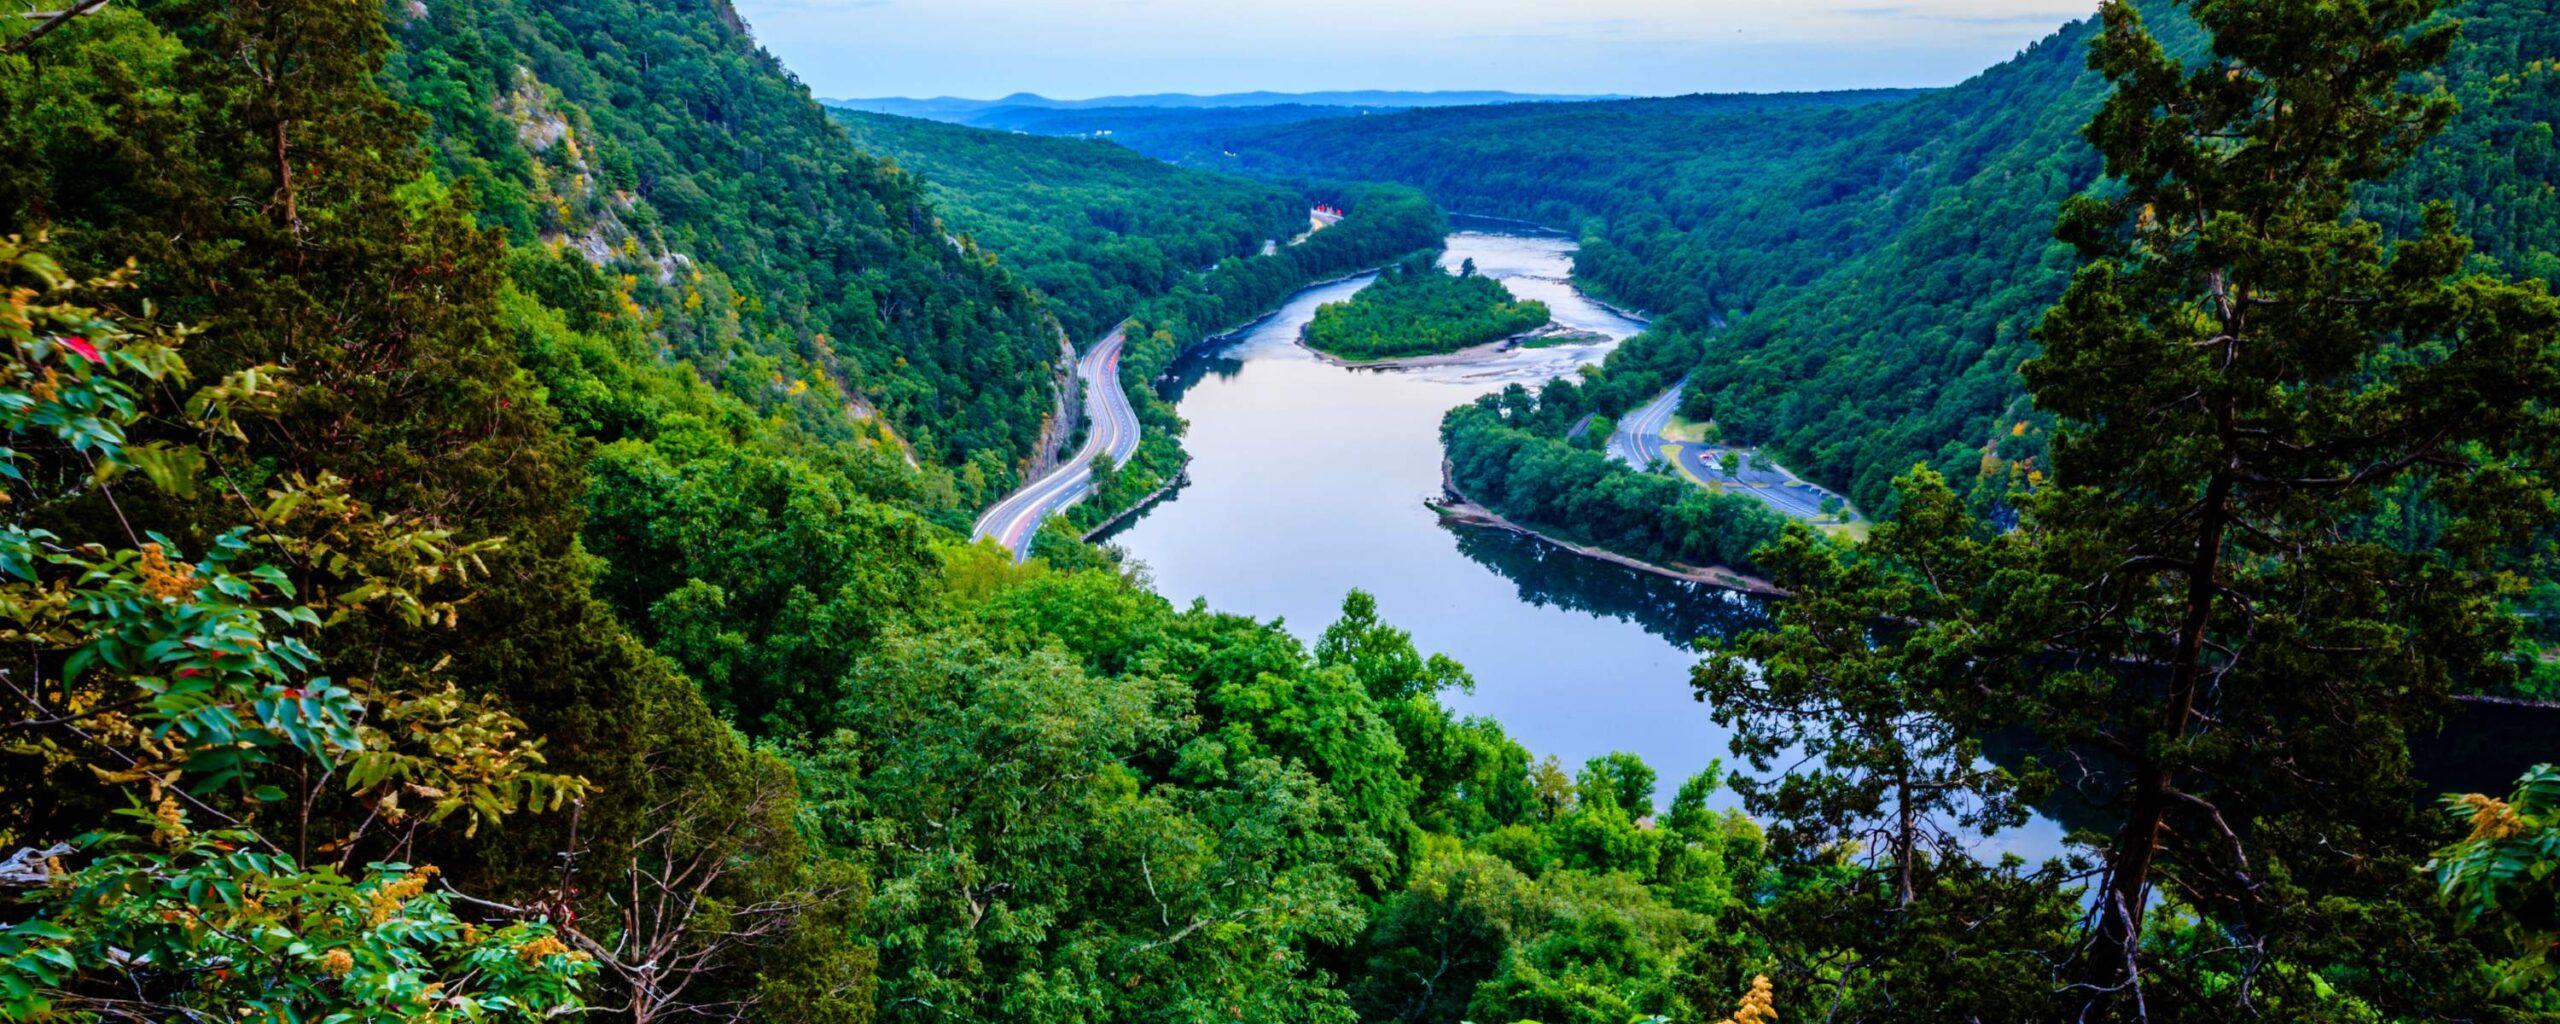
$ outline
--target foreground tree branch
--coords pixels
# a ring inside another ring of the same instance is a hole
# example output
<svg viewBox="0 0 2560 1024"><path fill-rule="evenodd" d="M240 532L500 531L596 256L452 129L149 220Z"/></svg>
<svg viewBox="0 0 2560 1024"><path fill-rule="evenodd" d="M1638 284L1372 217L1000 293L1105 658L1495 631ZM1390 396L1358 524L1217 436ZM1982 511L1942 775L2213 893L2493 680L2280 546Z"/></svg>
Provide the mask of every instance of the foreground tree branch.
<svg viewBox="0 0 2560 1024"><path fill-rule="evenodd" d="M23 34L0 43L0 56L12 55L23 51L48 34L78 18L105 6L110 0L80 0L68 7L57 11L24 13L18 16L23 19L38 20L38 24Z"/></svg>

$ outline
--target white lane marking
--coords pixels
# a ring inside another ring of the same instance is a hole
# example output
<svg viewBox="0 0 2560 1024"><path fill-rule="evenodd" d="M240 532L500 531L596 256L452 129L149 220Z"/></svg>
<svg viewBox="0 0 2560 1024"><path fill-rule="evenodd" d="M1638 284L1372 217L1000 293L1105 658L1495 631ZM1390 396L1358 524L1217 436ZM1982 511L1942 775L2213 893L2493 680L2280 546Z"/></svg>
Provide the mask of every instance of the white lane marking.
<svg viewBox="0 0 2560 1024"><path fill-rule="evenodd" d="M1116 373L1125 336L1125 323L1078 359L1078 374L1087 381L1087 414L1098 427L1065 465L1028 484L987 511L972 530L977 537L992 537L1015 552L1018 559L1027 556L1027 537L1046 516L1091 494L1090 463L1096 454L1110 453L1115 463L1124 463L1133 454L1138 428L1125 392L1117 387Z"/></svg>

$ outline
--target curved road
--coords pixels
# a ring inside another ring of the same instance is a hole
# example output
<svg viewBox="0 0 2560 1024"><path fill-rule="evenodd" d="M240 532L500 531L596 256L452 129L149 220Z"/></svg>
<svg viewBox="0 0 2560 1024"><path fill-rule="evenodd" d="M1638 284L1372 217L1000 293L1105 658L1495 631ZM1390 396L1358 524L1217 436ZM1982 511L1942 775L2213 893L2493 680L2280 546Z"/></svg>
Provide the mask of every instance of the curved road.
<svg viewBox="0 0 2560 1024"><path fill-rule="evenodd" d="M1619 421L1609 443L1608 450L1612 456L1641 469L1650 467L1657 461L1668 461L1669 455L1662 432L1668 428L1686 382L1684 378L1662 394Z"/></svg>
<svg viewBox="0 0 2560 1024"><path fill-rule="evenodd" d="M1120 383L1119 364L1126 326L1125 321L1083 354L1075 368L1082 385L1088 430L1085 442L1060 466L997 503L979 518L972 530L973 539L992 537L1022 560L1028 557L1031 539L1042 522L1091 494L1091 464L1097 456L1107 454L1115 465L1125 464L1137 449L1141 429L1133 407Z"/></svg>
<svg viewBox="0 0 2560 1024"><path fill-rule="evenodd" d="M1119 360L1128 321L1123 321L1078 360L1076 371L1083 384L1085 416L1090 427L1085 443L1056 469L1011 494L981 515L972 528L972 539L992 537L1015 554L1017 562L1027 558L1031 540L1042 522L1091 494L1091 463L1096 456L1107 453L1115 465L1124 465L1138 448L1141 427L1119 377ZM1342 220L1345 215L1311 208L1309 232L1292 241L1292 245Z"/></svg>
<svg viewBox="0 0 2560 1024"><path fill-rule="evenodd" d="M1765 468L1751 465L1752 452L1714 445L1673 440L1665 437L1685 385L1685 379L1622 419L1609 441L1610 456L1644 469L1659 463L1668 464L1693 483L1703 486L1719 485L1729 492L1755 497L1782 514L1808 520L1824 517L1823 502L1836 496L1769 463ZM1736 474L1727 475L1720 464L1727 451L1736 451L1745 461Z"/></svg>

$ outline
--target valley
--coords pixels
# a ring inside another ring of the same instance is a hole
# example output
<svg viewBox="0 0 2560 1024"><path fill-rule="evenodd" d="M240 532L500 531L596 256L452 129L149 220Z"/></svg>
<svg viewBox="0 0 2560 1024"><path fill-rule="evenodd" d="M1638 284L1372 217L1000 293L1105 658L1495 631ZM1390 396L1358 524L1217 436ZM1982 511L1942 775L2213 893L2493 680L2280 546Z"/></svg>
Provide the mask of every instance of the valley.
<svg viewBox="0 0 2560 1024"><path fill-rule="evenodd" d="M796 3L779 0L78 0L0 22L0 1024L141 1021L726 1024L1772 1024L2551 1021L2560 1011L2560 615L2560 0L2112 0L2075 10L1736 4L1479 5Z"/></svg>

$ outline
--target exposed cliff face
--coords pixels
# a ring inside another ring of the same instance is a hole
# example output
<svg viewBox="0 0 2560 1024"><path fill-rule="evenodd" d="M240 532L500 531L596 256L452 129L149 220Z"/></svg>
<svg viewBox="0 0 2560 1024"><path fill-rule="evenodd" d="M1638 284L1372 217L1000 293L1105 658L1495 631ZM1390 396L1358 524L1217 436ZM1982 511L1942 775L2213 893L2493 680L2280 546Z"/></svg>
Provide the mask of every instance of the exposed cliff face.
<svg viewBox="0 0 2560 1024"><path fill-rule="evenodd" d="M1056 376L1056 405L1044 421L1040 441L1024 474L1024 479L1036 479L1055 469L1072 449L1071 442L1083 424L1081 381L1074 371L1077 352L1062 329L1058 337L1059 351Z"/></svg>
<svg viewBox="0 0 2560 1024"><path fill-rule="evenodd" d="M399 0L390 17L401 48L386 77L403 100L430 117L429 143L444 171L473 189L482 220L521 244L571 252L620 281L621 301L671 358L758 407L846 435L871 431L859 421L876 415L930 465L976 464L999 476L1033 456L1056 395L1054 330L1034 293L984 254L951 244L917 180L857 150L788 72L755 45L732 6L710 1L570 0L533 7L518 0Z"/></svg>

